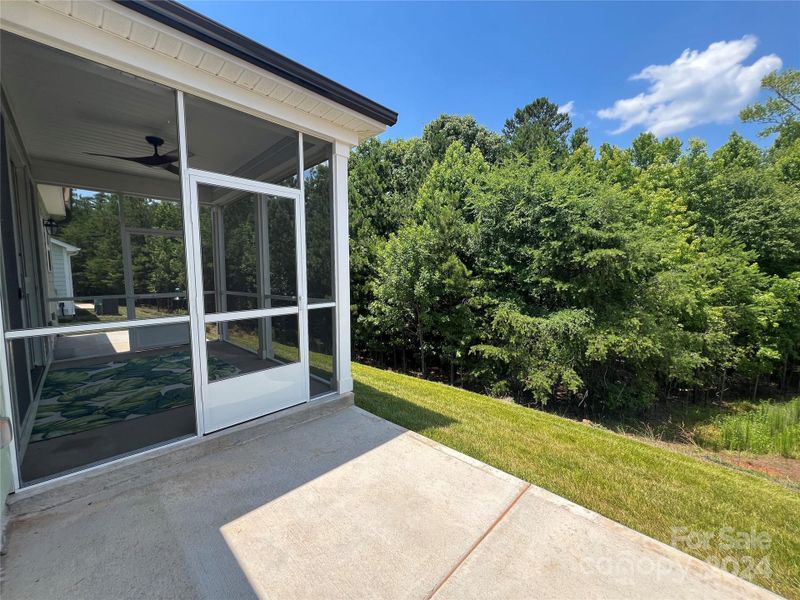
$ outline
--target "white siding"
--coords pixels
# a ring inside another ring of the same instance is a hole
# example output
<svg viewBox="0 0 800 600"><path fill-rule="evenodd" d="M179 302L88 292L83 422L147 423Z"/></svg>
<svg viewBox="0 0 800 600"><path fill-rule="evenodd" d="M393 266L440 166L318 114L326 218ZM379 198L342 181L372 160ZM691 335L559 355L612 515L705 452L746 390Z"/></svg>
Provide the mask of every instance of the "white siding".
<svg viewBox="0 0 800 600"><path fill-rule="evenodd" d="M53 283L56 297L72 296L73 294L71 277L68 277L68 272L71 271L71 259L67 251L61 246L55 243L51 243L51 253L53 273ZM75 306L73 301L64 301L64 316L73 316L75 313ZM57 316L62 316L60 308L61 302L56 301L56 305L58 311Z"/></svg>

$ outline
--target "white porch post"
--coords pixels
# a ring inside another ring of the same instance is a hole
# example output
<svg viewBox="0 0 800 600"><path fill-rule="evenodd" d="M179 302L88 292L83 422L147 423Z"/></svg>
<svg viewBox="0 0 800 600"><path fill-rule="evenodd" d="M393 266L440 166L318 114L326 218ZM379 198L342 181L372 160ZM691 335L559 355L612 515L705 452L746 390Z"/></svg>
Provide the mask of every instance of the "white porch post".
<svg viewBox="0 0 800 600"><path fill-rule="evenodd" d="M351 392L353 388L351 365L351 329L350 306L349 233L348 202L348 163L350 146L337 140L334 144L332 162L335 242L334 247L336 318L336 375L339 393Z"/></svg>
<svg viewBox="0 0 800 600"><path fill-rule="evenodd" d="M269 198L265 195L259 193L256 208L256 226L257 230L256 243L258 261L257 282L258 296L256 308L272 308L271 295L271 276L269 238ZM272 317L266 317L258 320L259 354L259 359L274 358L274 353L272 343Z"/></svg>

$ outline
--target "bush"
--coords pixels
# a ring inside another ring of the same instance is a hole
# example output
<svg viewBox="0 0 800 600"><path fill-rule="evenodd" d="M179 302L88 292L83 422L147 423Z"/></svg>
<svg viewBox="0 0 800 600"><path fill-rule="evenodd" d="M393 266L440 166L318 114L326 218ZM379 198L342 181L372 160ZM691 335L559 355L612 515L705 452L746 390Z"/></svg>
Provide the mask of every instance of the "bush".
<svg viewBox="0 0 800 600"><path fill-rule="evenodd" d="M743 413L726 415L718 417L713 425L702 429L697 440L701 445L736 451L747 451L759 454L776 454L787 457L800 457L800 396L786 403L768 403Z"/></svg>

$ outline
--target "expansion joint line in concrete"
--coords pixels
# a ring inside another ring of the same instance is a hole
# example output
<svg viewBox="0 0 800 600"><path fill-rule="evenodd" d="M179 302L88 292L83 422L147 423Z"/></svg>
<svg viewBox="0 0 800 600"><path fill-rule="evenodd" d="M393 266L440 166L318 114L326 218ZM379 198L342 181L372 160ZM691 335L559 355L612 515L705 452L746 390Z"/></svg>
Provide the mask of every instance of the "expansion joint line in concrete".
<svg viewBox="0 0 800 600"><path fill-rule="evenodd" d="M425 600L431 600L467 559L506 516L513 508L530 488L532 484L526 483L520 490L510 503L505 508L495 519L491 524L459 559L450 570L425 597Z"/></svg>

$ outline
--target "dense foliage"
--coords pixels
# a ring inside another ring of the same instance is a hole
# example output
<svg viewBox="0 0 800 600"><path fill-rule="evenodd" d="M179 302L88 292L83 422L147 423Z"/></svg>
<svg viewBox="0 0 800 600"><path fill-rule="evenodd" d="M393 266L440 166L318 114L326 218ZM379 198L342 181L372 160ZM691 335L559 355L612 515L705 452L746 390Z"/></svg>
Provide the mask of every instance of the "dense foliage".
<svg viewBox="0 0 800 600"><path fill-rule="evenodd" d="M699 139L683 146L679 139L640 134L627 149L609 145L592 148L585 128L573 129L569 116L543 97L516 111L498 135L467 117L443 115L426 126L421 138L366 142L355 150L350 169L352 298L355 354L378 363L446 378L455 383L528 402L557 402L598 412L636 412L660 398L689 394L718 397L733 386L797 385L800 350L800 133L796 71L766 77L764 85L778 96L743 111L742 119L764 123L774 141L766 151L736 133L712 154Z"/></svg>

